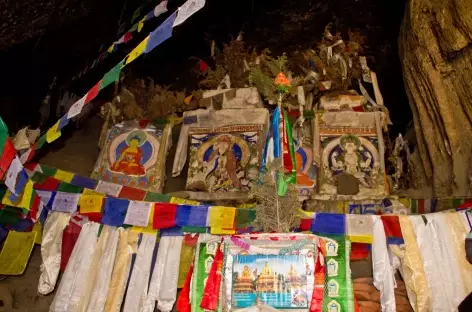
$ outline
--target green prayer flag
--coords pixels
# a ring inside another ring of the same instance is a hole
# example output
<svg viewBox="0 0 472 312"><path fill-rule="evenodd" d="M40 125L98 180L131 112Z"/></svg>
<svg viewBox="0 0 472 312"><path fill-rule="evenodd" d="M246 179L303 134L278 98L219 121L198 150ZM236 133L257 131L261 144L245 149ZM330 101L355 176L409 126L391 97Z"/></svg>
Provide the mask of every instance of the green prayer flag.
<svg viewBox="0 0 472 312"><path fill-rule="evenodd" d="M38 171L36 171L31 178L32 181L36 183L41 184L45 182L48 177L48 176Z"/></svg>
<svg viewBox="0 0 472 312"><path fill-rule="evenodd" d="M100 90L103 89L109 85L119 80L120 73L124 63L125 59L123 59L123 60L104 75L101 82L100 86Z"/></svg>
<svg viewBox="0 0 472 312"><path fill-rule="evenodd" d="M73 185L68 183L62 182L61 182L58 187L57 191L60 192L73 193L78 194L83 192L83 187Z"/></svg>
<svg viewBox="0 0 472 312"><path fill-rule="evenodd" d="M47 176L48 177L54 177L57 171L57 169L55 168L42 165L40 167L43 174Z"/></svg>
<svg viewBox="0 0 472 312"><path fill-rule="evenodd" d="M238 228L244 228L251 224L255 219L256 218L256 214L255 210L251 209L246 209L238 208L237 210L236 208L235 223L235 227Z"/></svg>
<svg viewBox="0 0 472 312"><path fill-rule="evenodd" d="M35 149L35 150L39 150L44 144L46 142L47 134L46 132L44 135L40 137L36 144Z"/></svg>
<svg viewBox="0 0 472 312"><path fill-rule="evenodd" d="M145 197L144 200L144 201L153 202L157 202L166 203L170 202L171 198L171 196L164 194L149 192L147 192Z"/></svg>
<svg viewBox="0 0 472 312"><path fill-rule="evenodd" d="M283 176L284 175L280 173L278 174L277 189L277 195L279 196L283 196L286 194L288 187L287 183L284 178Z"/></svg>
<svg viewBox="0 0 472 312"><path fill-rule="evenodd" d="M0 118L0 133L4 134L5 133L8 137L8 128L4 122L2 118Z"/></svg>
<svg viewBox="0 0 472 312"><path fill-rule="evenodd" d="M186 226L182 226L181 230L182 230L183 233L206 233L208 232L208 228L204 227L198 227Z"/></svg>
<svg viewBox="0 0 472 312"><path fill-rule="evenodd" d="M14 207L7 206L0 210L0 225L13 225L19 222L22 218L22 210L19 209Z"/></svg>

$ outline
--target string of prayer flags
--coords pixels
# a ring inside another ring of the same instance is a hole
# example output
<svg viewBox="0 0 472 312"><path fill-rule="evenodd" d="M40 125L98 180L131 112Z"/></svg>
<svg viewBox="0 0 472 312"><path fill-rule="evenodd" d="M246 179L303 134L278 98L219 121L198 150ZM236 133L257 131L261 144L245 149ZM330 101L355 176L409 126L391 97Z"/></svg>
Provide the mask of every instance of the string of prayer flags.
<svg viewBox="0 0 472 312"><path fill-rule="evenodd" d="M127 212L129 201L128 200L106 197L104 205L104 209L101 223L111 226L123 226L124 222Z"/></svg>
<svg viewBox="0 0 472 312"><path fill-rule="evenodd" d="M153 226L154 229L161 229L174 227L176 224L177 205L168 203L157 203L154 205Z"/></svg>
<svg viewBox="0 0 472 312"><path fill-rule="evenodd" d="M177 210L176 219L176 225L179 226L204 227L207 227L208 206L202 205L195 206L187 205L179 205Z"/></svg>
<svg viewBox="0 0 472 312"><path fill-rule="evenodd" d="M150 36L147 36L144 40L129 53L125 63L126 65L130 63L136 59L142 54L143 54L146 48Z"/></svg>
<svg viewBox="0 0 472 312"><path fill-rule="evenodd" d="M33 231L29 232L22 232L10 231L3 247L0 253L0 275L19 275L23 274L33 249L36 237L36 232Z"/></svg>
<svg viewBox="0 0 472 312"><path fill-rule="evenodd" d="M124 58L123 60L114 67L104 75L101 81L100 90L103 89L109 85L119 80L120 73L123 67L125 60Z"/></svg>
<svg viewBox="0 0 472 312"><path fill-rule="evenodd" d="M145 53L148 53L153 49L172 36L172 30L175 19L177 15L177 13L175 12L169 16L162 24L153 31L151 32L149 36L149 40L145 49Z"/></svg>
<svg viewBox="0 0 472 312"><path fill-rule="evenodd" d="M224 229L234 229L234 220L236 212L236 208L232 207L216 206L211 206L209 210L209 216L208 221L209 219L208 226L212 227Z"/></svg>
<svg viewBox="0 0 472 312"><path fill-rule="evenodd" d="M404 244L404 241L400 225L398 216L381 216L381 219L383 223L384 227L385 234L387 239L387 244L391 244L398 245Z"/></svg>
<svg viewBox="0 0 472 312"><path fill-rule="evenodd" d="M346 215L346 234L351 242L372 244L373 240L373 221L370 216L354 215Z"/></svg>
<svg viewBox="0 0 472 312"><path fill-rule="evenodd" d="M332 235L345 235L346 217L344 214L322 213L316 213L312 226L312 232L317 234Z"/></svg>
<svg viewBox="0 0 472 312"><path fill-rule="evenodd" d="M173 27L175 27L181 24L186 20L192 15L204 7L205 3L205 0L189 0L183 4L178 10L178 14L177 17L174 22Z"/></svg>

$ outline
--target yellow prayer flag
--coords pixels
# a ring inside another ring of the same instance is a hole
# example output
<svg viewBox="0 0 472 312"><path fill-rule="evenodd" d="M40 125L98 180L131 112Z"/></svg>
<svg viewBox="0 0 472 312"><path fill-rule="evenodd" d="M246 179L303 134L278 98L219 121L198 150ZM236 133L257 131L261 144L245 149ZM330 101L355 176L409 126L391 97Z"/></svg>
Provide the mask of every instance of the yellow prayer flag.
<svg viewBox="0 0 472 312"><path fill-rule="evenodd" d="M108 48L107 52L108 50L108 53L112 53L113 52L115 43L114 43Z"/></svg>
<svg viewBox="0 0 472 312"><path fill-rule="evenodd" d="M149 34L138 46L129 53L128 58L127 58L125 63L126 65L130 63L140 56L144 51L147 45L147 43L149 39Z"/></svg>
<svg viewBox="0 0 472 312"><path fill-rule="evenodd" d="M20 275L24 272L32 251L36 237L36 232L22 232L10 231L3 247L0 253L0 275Z"/></svg>
<svg viewBox="0 0 472 312"><path fill-rule="evenodd" d="M232 229L234 225L234 221L236 210L236 208L232 207L214 206L209 207L209 226L212 227L227 229Z"/></svg>
<svg viewBox="0 0 472 312"><path fill-rule="evenodd" d="M103 194L87 188L85 188L82 193L84 195L89 195L104 196Z"/></svg>
<svg viewBox="0 0 472 312"><path fill-rule="evenodd" d="M173 197L171 197L170 203L174 204L183 205L199 205L200 203L200 202L192 200L185 199Z"/></svg>
<svg viewBox="0 0 472 312"><path fill-rule="evenodd" d="M36 232L35 244L41 245L42 239L42 228L40 223L38 222L34 224L33 227L32 231L35 232Z"/></svg>
<svg viewBox="0 0 472 312"><path fill-rule="evenodd" d="M373 239L372 235L347 235L347 236L351 242L358 243L362 243L371 244L373 243Z"/></svg>
<svg viewBox="0 0 472 312"><path fill-rule="evenodd" d="M149 222L147 227L133 226L132 229L133 232L142 233L153 234L157 234L158 232L158 230L157 229L153 229L153 223L154 209L154 205L151 205L151 210L149 218Z"/></svg>
<svg viewBox="0 0 472 312"><path fill-rule="evenodd" d="M184 103L187 105L189 105L193 97L193 94L189 96L184 99Z"/></svg>
<svg viewBox="0 0 472 312"><path fill-rule="evenodd" d="M211 227L210 232L211 234L216 235L231 235L235 234L235 230L230 229L226 229L215 227Z"/></svg>
<svg viewBox="0 0 472 312"><path fill-rule="evenodd" d="M255 207L255 204L239 204L238 203L237 208L250 209Z"/></svg>
<svg viewBox="0 0 472 312"><path fill-rule="evenodd" d="M143 19L138 22L138 26L137 29L138 33L141 32L142 28L143 28L145 19L146 17L143 18Z"/></svg>
<svg viewBox="0 0 472 312"><path fill-rule="evenodd" d="M305 219L309 219L313 218L313 212L311 212L305 211L300 208L298 209L298 213L300 217Z"/></svg>
<svg viewBox="0 0 472 312"><path fill-rule="evenodd" d="M80 211L80 213L101 213L102 209L102 201L104 197L103 196L95 195L86 195L82 194L79 201Z"/></svg>
<svg viewBox="0 0 472 312"><path fill-rule="evenodd" d="M74 176L74 174L70 172L65 171L58 169L55 174L54 178L60 181L66 182L69 183L71 182Z"/></svg>
<svg viewBox="0 0 472 312"><path fill-rule="evenodd" d="M183 122L183 118L182 117L178 117L172 116L168 118L168 121L172 124L176 125L181 123Z"/></svg>
<svg viewBox="0 0 472 312"><path fill-rule="evenodd" d="M58 130L59 122L61 121L57 121L55 125L48 130L46 134L46 141L49 143L56 140L57 139L61 136L61 132L59 131Z"/></svg>
<svg viewBox="0 0 472 312"><path fill-rule="evenodd" d="M2 204L15 207L22 208L28 210L30 210L30 205L31 199L33 192L33 182L30 180L28 180L22 194L18 197L17 201L13 202L8 198L13 194L8 190L6 191L5 195L2 200Z"/></svg>

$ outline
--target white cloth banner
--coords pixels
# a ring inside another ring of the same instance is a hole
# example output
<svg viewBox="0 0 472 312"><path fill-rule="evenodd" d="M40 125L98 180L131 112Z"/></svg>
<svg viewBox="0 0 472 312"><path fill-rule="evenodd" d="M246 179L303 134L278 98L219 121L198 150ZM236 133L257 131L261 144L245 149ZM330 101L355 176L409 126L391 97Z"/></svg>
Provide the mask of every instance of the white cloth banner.
<svg viewBox="0 0 472 312"><path fill-rule="evenodd" d="M178 10L178 13L173 25L173 27L175 27L181 24L192 15L204 7L205 3L205 0L189 0L183 4Z"/></svg>
<svg viewBox="0 0 472 312"><path fill-rule="evenodd" d="M164 13L168 11L167 6L168 1L162 1L155 7L154 12L154 16L157 17Z"/></svg>
<svg viewBox="0 0 472 312"><path fill-rule="evenodd" d="M386 242L386 237L382 221L380 216L372 216L373 220L373 233L372 256L374 286L380 291L382 312L395 312L396 308L394 288L395 286L394 274L390 260Z"/></svg>
<svg viewBox="0 0 472 312"><path fill-rule="evenodd" d="M141 243L138 249L135 263L132 269L132 273L126 295L123 311L140 311L148 292L149 279L151 272L151 265L154 248L156 248L156 234L143 234ZM160 266L157 262L155 266Z"/></svg>
<svg viewBox="0 0 472 312"><path fill-rule="evenodd" d="M39 279L38 292L43 295L48 295L54 290L60 270L61 256L63 232L70 219L70 214L61 212L51 211L48 216L44 225L41 247L41 251L42 263L40 267L41 274Z"/></svg>

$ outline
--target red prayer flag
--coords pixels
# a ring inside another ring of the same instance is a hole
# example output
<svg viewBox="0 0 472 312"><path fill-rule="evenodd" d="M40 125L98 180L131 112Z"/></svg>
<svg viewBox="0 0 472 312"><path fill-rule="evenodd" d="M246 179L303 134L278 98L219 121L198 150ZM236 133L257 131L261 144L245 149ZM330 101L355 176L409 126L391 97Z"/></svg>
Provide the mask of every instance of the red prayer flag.
<svg viewBox="0 0 472 312"><path fill-rule="evenodd" d="M184 285L181 291L177 301L176 308L178 312L191 312L190 297L190 286L193 273L193 265L191 265L187 275L186 278Z"/></svg>
<svg viewBox="0 0 472 312"><path fill-rule="evenodd" d="M381 216L381 219L383 223L388 245L389 244L403 244L403 237L400 225L398 216Z"/></svg>
<svg viewBox="0 0 472 312"><path fill-rule="evenodd" d="M177 208L178 204L160 203L156 203L154 207L153 226L154 229L170 228L176 226L176 221L175 223Z"/></svg>
<svg viewBox="0 0 472 312"><path fill-rule="evenodd" d="M60 181L51 177L48 177L44 182L40 183L35 183L34 185L34 189L40 190L51 191L55 191L57 190L60 183Z"/></svg>
<svg viewBox="0 0 472 312"><path fill-rule="evenodd" d="M139 189L134 188L126 186L123 186L118 196L120 198L126 199L139 201L143 201L146 195L146 191Z"/></svg>
<svg viewBox="0 0 472 312"><path fill-rule="evenodd" d="M10 138L8 138L5 144L4 150L0 160L0 179L4 179L3 178L5 174L8 170L10 165L16 154L16 151Z"/></svg>
<svg viewBox="0 0 472 312"><path fill-rule="evenodd" d="M313 222L313 219L301 219L300 222L300 230L303 231L309 231L311 230L311 226Z"/></svg>
<svg viewBox="0 0 472 312"><path fill-rule="evenodd" d="M201 302L200 307L205 310L215 311L217 307L220 291L221 279L221 275L223 264L223 253L221 250L220 246L218 246L210 272L206 281L205 287Z"/></svg>
<svg viewBox="0 0 472 312"><path fill-rule="evenodd" d="M100 90L101 80L93 87L93 88L89 90L86 96L85 103L86 104L93 100L98 94Z"/></svg>
<svg viewBox="0 0 472 312"><path fill-rule="evenodd" d="M125 43L126 43L132 39L133 37L132 33L131 32L127 32L124 34L123 41Z"/></svg>

